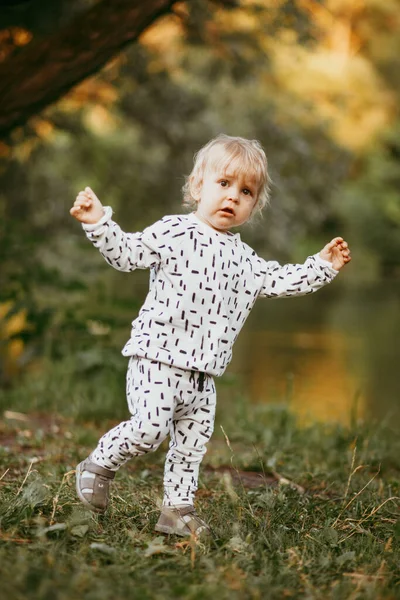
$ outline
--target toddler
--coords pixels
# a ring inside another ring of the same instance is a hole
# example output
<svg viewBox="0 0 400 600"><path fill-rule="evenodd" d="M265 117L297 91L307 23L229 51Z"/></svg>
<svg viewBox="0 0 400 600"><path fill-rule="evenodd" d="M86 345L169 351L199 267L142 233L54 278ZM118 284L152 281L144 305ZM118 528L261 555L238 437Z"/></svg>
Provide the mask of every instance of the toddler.
<svg viewBox="0 0 400 600"><path fill-rule="evenodd" d="M195 155L194 167L184 186L184 203L195 208L194 212L165 217L138 233L124 233L112 219L112 208L103 205L90 188L80 191L70 212L82 224L87 236L109 264L120 271L150 268L150 288L144 304L132 325L131 336L121 353L129 358L127 377L127 400L131 417L106 433L91 454L76 467L77 494L82 502L93 511L104 512L109 500L109 486L117 470L132 457L155 451L169 434L170 440L165 463L163 507L155 531L186 536L209 531L209 527L197 514L193 505L200 465L213 429L216 401L213 377L222 375L231 359L233 345L257 298L272 298L304 295L313 292L332 281L342 267L351 260L348 244L337 236L318 253L307 258L304 264L288 264L283 266L260 257L230 229L242 225L267 203L269 184L266 155L258 141L219 134Z"/></svg>

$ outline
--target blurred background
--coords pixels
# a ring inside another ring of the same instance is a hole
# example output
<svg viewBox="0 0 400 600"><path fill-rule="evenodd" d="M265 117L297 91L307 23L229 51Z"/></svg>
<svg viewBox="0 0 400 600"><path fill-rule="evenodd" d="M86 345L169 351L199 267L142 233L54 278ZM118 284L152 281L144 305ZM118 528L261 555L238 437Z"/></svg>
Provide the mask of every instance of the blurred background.
<svg viewBox="0 0 400 600"><path fill-rule="evenodd" d="M241 229L241 237L266 259L300 263L336 235L344 236L351 246L353 259L331 286L303 299L259 300L236 344L232 364L218 384L221 402L229 402L240 396L251 402L289 403L300 420L398 419L400 346L400 149L398 104L400 85L400 8L398 0L243 0L239 3L198 0L192 2L59 0L1 2L0 20L0 372L3 407L9 409L7 392L22 390L27 380L46 380L50 373L89 378L106 369L120 377L122 394L114 401L123 407L126 360L119 354L149 286L147 272L125 274L112 270L90 244L69 211L79 190L90 185L105 204L113 206L116 221L126 230L139 231L166 214L182 213L181 188L192 166L194 152L219 132L259 139L267 152L273 184L271 205L262 219Z"/></svg>

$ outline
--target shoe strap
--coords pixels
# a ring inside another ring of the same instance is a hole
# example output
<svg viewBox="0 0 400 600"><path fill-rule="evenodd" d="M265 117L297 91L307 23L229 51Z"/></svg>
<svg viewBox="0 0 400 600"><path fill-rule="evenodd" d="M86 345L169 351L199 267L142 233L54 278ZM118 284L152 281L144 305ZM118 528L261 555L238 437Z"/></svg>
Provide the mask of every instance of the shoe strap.
<svg viewBox="0 0 400 600"><path fill-rule="evenodd" d="M193 505L189 505L181 508L176 508L177 511L181 517L183 517L189 514L197 512L195 511L195 507Z"/></svg>
<svg viewBox="0 0 400 600"><path fill-rule="evenodd" d="M102 467L92 462L88 463L90 464L83 465L83 471L86 470L92 473L94 473L105 477L109 479L114 479L115 477L115 472L108 469Z"/></svg>

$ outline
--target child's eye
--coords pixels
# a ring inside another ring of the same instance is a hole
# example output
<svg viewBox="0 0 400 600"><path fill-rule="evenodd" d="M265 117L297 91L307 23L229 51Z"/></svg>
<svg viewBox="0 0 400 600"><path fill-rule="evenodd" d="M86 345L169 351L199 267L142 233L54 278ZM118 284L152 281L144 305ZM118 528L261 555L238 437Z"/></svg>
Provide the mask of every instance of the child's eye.
<svg viewBox="0 0 400 600"><path fill-rule="evenodd" d="M252 195L251 189L250 191L248 188L244 188L246 189L243 189L243 193L246 195Z"/></svg>
<svg viewBox="0 0 400 600"><path fill-rule="evenodd" d="M221 179L220 184L222 187L226 187L227 183L227 182L226 180L222 180Z"/></svg>

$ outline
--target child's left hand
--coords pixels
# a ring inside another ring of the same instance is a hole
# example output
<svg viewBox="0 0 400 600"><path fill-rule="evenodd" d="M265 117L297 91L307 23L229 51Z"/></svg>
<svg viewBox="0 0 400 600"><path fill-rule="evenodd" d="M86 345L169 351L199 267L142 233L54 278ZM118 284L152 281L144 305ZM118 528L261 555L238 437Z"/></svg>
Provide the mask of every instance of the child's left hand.
<svg viewBox="0 0 400 600"><path fill-rule="evenodd" d="M346 264L351 261L351 254L347 242L340 237L336 237L330 242L321 250L319 254L321 258L327 261L331 262L334 269L339 270Z"/></svg>

